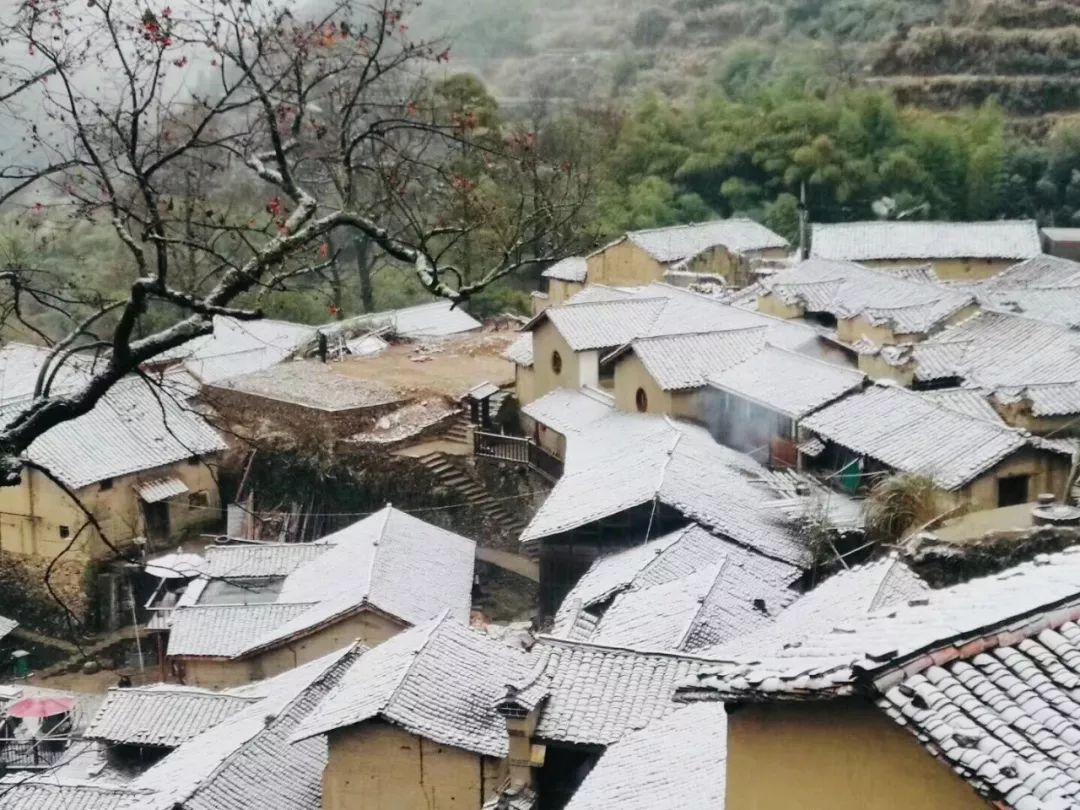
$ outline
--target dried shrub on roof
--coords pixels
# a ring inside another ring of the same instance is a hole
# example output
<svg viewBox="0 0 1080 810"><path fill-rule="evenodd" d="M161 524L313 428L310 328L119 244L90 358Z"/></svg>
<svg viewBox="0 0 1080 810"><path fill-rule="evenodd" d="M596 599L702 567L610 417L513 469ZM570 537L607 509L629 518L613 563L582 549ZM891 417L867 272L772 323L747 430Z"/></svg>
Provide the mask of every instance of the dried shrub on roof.
<svg viewBox="0 0 1080 810"><path fill-rule="evenodd" d="M952 503L928 476L905 473L898 473L881 479L874 487L865 505L866 530L868 537L879 543L893 543L901 539L909 532L949 512L955 513Z"/></svg>

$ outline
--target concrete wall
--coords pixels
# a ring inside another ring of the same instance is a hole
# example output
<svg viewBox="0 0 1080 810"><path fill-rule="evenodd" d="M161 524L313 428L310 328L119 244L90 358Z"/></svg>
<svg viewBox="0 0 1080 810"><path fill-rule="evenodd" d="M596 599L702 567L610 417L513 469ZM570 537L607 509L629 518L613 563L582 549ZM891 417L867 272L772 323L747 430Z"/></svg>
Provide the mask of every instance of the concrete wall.
<svg viewBox="0 0 1080 810"><path fill-rule="evenodd" d="M293 642L241 660L227 660L208 658L174 658L184 669L183 683L189 685L213 689L230 688L277 675L344 648L359 640L372 647L400 632L405 627L379 614L364 611Z"/></svg>
<svg viewBox="0 0 1080 810"><path fill-rule="evenodd" d="M99 522L107 538L113 545L124 546L145 532L145 523L137 488L141 483L159 478L179 478L189 487L190 493L168 500L171 532L176 533L191 527L205 525L219 520L220 495L212 467L216 467L217 457L209 457L206 463L191 464L185 461L110 480L105 488L98 482L81 488L74 493ZM0 488L0 549L20 555L51 559L63 550L86 520L85 515L74 500L59 487L39 472L26 469L19 486ZM91 525L80 535L65 556L88 560L103 557L111 552ZM205 494L206 505L191 505L189 495ZM62 526L68 533L68 537L62 537Z"/></svg>
<svg viewBox="0 0 1080 810"><path fill-rule="evenodd" d="M911 810L918 807L939 810L973 810L990 807L962 779L924 750L913 736L892 722L873 705L855 699L844 701L794 703L740 706L729 713L726 810Z"/></svg>
<svg viewBox="0 0 1080 810"><path fill-rule="evenodd" d="M506 763L419 737L384 722L370 721L359 725L335 731L328 734L329 758L323 777L323 810L478 810L498 789L508 773Z"/></svg>
<svg viewBox="0 0 1080 810"><path fill-rule="evenodd" d="M860 263L866 266L885 269L910 267L930 263L938 277L943 280L975 281L989 278L1018 263L1016 259L937 259L928 261L910 260L890 260L864 261Z"/></svg>

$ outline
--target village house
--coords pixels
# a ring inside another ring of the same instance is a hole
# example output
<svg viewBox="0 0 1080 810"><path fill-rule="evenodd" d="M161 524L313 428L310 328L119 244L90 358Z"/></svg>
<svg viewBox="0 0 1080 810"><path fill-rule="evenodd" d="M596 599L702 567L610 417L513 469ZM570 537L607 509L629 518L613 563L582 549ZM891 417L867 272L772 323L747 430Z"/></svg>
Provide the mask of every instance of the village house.
<svg viewBox="0 0 1080 810"><path fill-rule="evenodd" d="M736 287L746 286L750 278L750 266L755 259L776 259L786 257L790 246L785 239L757 222L747 219L728 219L695 224L631 232L586 257L587 269L586 280L589 285L602 284L614 286L638 286L666 280L684 286L698 280L710 280Z"/></svg>
<svg viewBox="0 0 1080 810"><path fill-rule="evenodd" d="M388 507L348 527L309 544L249 544L207 549L207 573L189 586L168 619L167 664L177 681L188 685L221 689L276 675L359 640L372 647L411 626L423 623L447 610L455 620L466 624L470 615L475 553L475 542Z"/></svg>
<svg viewBox="0 0 1080 810"><path fill-rule="evenodd" d="M216 469L226 445L217 432L181 402L142 379L131 378L117 383L88 414L56 426L32 443L26 455L34 465L24 470L20 484L0 490L0 550L47 562L63 552L68 559L84 562L111 554L110 547L127 547L136 542L158 548L187 530L216 522L220 503ZM4 421L13 418L29 404L29 399L7 399L0 408ZM40 360L43 352L26 346ZM95 516L96 526L88 520L86 511Z"/></svg>
<svg viewBox="0 0 1080 810"><path fill-rule="evenodd" d="M567 595L555 616L551 637L629 648L691 653L761 629L797 597L797 586L803 572L800 568L760 554L692 525L648 543L598 559Z"/></svg>
<svg viewBox="0 0 1080 810"><path fill-rule="evenodd" d="M925 277L929 270L876 270L851 262L818 258L813 258L766 277L759 282L757 311L783 318L800 319L816 325L842 346L865 350L866 345L875 347L915 343L972 314L977 309L974 295L961 289L955 289Z"/></svg>
<svg viewBox="0 0 1080 810"><path fill-rule="evenodd" d="M894 380L902 385L923 389L951 388L961 386L983 392L1006 423L1042 435L1063 436L1078 435L1077 417L1080 413L1080 365L1075 361L1080 348L1080 338L1075 331L1053 323L1008 313L984 311L944 331L933 339L911 347L881 353L874 377Z"/></svg>
<svg viewBox="0 0 1080 810"><path fill-rule="evenodd" d="M548 306L561 306L584 288L587 278L587 260L583 257L572 257L559 261L543 271L542 278L546 280L546 291L533 294L533 316Z"/></svg>
<svg viewBox="0 0 1080 810"><path fill-rule="evenodd" d="M812 225L812 258L858 263L878 268L907 268L914 264L929 263L940 280L973 281L994 276L1015 263L1034 258L1043 252L1037 224L1032 220L1019 221L960 222L880 221Z"/></svg>
<svg viewBox="0 0 1080 810"><path fill-rule="evenodd" d="M739 363L711 373L701 397L701 412L706 426L717 441L747 453L771 467L799 467L798 445L807 438L801 424L809 415L848 394L862 388L866 377L854 369L816 359L770 345Z"/></svg>
<svg viewBox="0 0 1080 810"><path fill-rule="evenodd" d="M327 760L326 746L320 739L298 744L289 740L298 725L338 681L364 648L350 646L275 677L215 696L204 691L164 685L135 689L130 699L122 688L110 691L91 727L101 760L90 752L43 774L12 774L0 783L0 809L9 810L189 810L321 810L321 779ZM124 756L125 751L142 750L143 757Z"/></svg>
<svg viewBox="0 0 1080 810"><path fill-rule="evenodd" d="M644 338L702 335L753 329L767 330L768 337L784 345L818 352L818 336L812 329L740 308L733 307L709 296L659 283L640 288L622 289L591 285L562 306L547 308L522 328L526 332L505 356L515 362L515 392L523 405L557 388L599 387L608 390L615 389L620 365L617 361L633 349L627 345ZM636 356L626 359L621 373L624 393L648 385L646 371L637 365ZM687 358L683 364L700 367L701 360ZM641 380L643 385L631 386L633 380Z"/></svg>
<svg viewBox="0 0 1080 810"><path fill-rule="evenodd" d="M1035 501L1042 492L1062 496L1071 466L1071 448L1045 443L1023 431L950 407L951 401L926 396L891 385L876 385L840 400L805 418L801 425L812 437L799 448L804 464L825 475L837 487L853 492L869 488L882 476L898 472L927 476L956 502L975 510L990 509Z"/></svg>
<svg viewBox="0 0 1080 810"><path fill-rule="evenodd" d="M975 296L980 306L985 309L1015 314L1072 328L1080 327L1080 262L1047 255L1041 255L1009 268L998 275L984 281L965 285L964 289Z"/></svg>
<svg viewBox="0 0 1080 810"><path fill-rule="evenodd" d="M1075 661L1080 654L1080 596L1077 589L1080 554L1073 548L940 590L925 591L864 616L794 628L782 636L758 640L750 654L702 672L679 688L680 700L724 700L728 715L726 807L730 810L806 809L979 808L990 806L1016 810L1075 806L1080 797L1072 719L1080 709L1075 701Z"/></svg>
<svg viewBox="0 0 1080 810"><path fill-rule="evenodd" d="M593 422L610 416L615 406L614 398L608 393L589 386L574 390L559 388L521 407L520 418L523 432L547 452L565 462L567 451L567 436L583 429Z"/></svg>
<svg viewBox="0 0 1080 810"><path fill-rule="evenodd" d="M297 729L292 739L300 743L321 742L330 751L323 777L322 809L327 810L478 810L497 795L509 777L509 739L506 723L495 706L508 684L527 678L532 665L530 656L445 615L403 633L361 656L333 689Z"/></svg>
<svg viewBox="0 0 1080 810"><path fill-rule="evenodd" d="M768 509L763 502L795 496L796 482L782 477L769 478L766 470L750 458L715 443L705 430L659 417L613 413L567 435L568 445L565 471L521 535L523 545L538 548L540 563L540 607L542 615L552 615L596 558L664 536L694 521L712 533L791 566L802 566L808 561L806 546L798 539L791 516L781 508Z"/></svg>

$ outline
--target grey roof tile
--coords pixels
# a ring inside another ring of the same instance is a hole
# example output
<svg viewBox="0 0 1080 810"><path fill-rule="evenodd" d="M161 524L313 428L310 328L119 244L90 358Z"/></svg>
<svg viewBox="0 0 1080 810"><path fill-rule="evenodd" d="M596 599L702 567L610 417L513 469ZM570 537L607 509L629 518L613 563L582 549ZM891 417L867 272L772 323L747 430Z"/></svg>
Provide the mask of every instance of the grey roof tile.
<svg viewBox="0 0 1080 810"><path fill-rule="evenodd" d="M14 774L0 779L0 810L133 810L138 806L137 801L143 797L140 793L124 786L61 779L51 774L40 775Z"/></svg>
<svg viewBox="0 0 1080 810"><path fill-rule="evenodd" d="M725 706L714 703L702 703L681 707L610 745L571 799L565 810L718 810L725 804L727 722Z"/></svg>
<svg viewBox="0 0 1080 810"><path fill-rule="evenodd" d="M874 385L863 392L846 397L807 417L803 422L803 427L858 454L869 456L896 470L930 476L942 489L953 490L959 488L1018 450L1028 446L1027 435L1023 432L945 407L934 400L894 386Z"/></svg>
<svg viewBox="0 0 1080 810"><path fill-rule="evenodd" d="M585 257L569 257L558 262L543 271L542 275L547 278L580 283L586 281L587 263Z"/></svg>
<svg viewBox="0 0 1080 810"><path fill-rule="evenodd" d="M1042 251L1037 225L1033 220L1018 221L966 222L890 222L878 221L835 224L813 224L811 255L829 259L855 261L884 260L914 260L964 258L1006 259L1025 260L1040 255Z"/></svg>
<svg viewBox="0 0 1080 810"><path fill-rule="evenodd" d="M788 241L754 220L734 218L694 224L628 232L626 237L640 247L656 260L664 264L674 264L697 256L710 249L723 246L733 253L745 253L771 249L783 249L788 247Z"/></svg>
<svg viewBox="0 0 1080 810"><path fill-rule="evenodd" d="M534 365L533 346L533 337L531 332L525 332L517 337L506 349L503 354L504 357L517 365L525 367L530 367Z"/></svg>
<svg viewBox="0 0 1080 810"><path fill-rule="evenodd" d="M473 630L446 616L429 623L403 632L361 656L296 733L296 739L305 740L333 730L380 718L428 740L489 756L505 757L509 746L504 719L495 711L496 702L508 684L528 676L532 662L527 654Z"/></svg>
<svg viewBox="0 0 1080 810"><path fill-rule="evenodd" d="M162 687L115 689L110 690L90 725L83 734L86 738L112 743L171 748L176 747L229 717L247 706L252 700L211 691L184 687Z"/></svg>

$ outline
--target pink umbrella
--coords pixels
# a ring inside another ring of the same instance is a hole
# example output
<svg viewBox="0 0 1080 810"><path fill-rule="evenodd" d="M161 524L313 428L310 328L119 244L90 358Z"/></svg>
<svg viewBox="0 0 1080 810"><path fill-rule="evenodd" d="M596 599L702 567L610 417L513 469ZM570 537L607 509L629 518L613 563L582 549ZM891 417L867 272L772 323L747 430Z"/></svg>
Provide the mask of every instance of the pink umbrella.
<svg viewBox="0 0 1080 810"><path fill-rule="evenodd" d="M18 701L10 706L7 711L8 716L20 718L45 718L69 712L76 705L76 700L72 698L38 698L30 697Z"/></svg>

